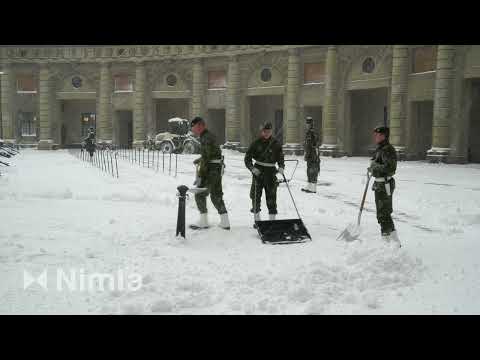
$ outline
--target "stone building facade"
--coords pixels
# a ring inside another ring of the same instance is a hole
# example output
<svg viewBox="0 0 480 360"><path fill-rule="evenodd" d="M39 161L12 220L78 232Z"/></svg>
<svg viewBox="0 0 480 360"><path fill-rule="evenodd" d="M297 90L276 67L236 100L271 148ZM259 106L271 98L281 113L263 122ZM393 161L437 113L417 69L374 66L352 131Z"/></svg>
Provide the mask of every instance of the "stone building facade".
<svg viewBox="0 0 480 360"><path fill-rule="evenodd" d="M301 154L304 132L304 118L309 115L313 117L322 142L321 151L325 156L344 156L367 155L372 149L371 129L382 122L386 113L391 131L391 141L403 159L425 159L457 163L480 162L480 45L373 45L169 45L127 46L0 47L1 115L0 137L4 140L45 149L79 146L89 126L96 126L97 140L128 146L140 146L146 138L166 130L168 119L174 117L191 118L197 115L202 116L226 147L243 151L257 134L260 123L268 120L273 123L275 135L282 143L286 152Z"/></svg>

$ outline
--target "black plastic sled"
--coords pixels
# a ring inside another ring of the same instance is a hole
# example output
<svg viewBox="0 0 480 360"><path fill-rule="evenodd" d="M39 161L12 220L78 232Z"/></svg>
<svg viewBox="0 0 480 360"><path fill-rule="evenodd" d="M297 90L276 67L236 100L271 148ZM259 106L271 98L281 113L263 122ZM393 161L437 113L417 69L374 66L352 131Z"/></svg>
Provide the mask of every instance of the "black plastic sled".
<svg viewBox="0 0 480 360"><path fill-rule="evenodd" d="M284 244L301 243L311 241L311 237L301 219L285 219L283 220L255 221L256 228L263 243L268 244Z"/></svg>

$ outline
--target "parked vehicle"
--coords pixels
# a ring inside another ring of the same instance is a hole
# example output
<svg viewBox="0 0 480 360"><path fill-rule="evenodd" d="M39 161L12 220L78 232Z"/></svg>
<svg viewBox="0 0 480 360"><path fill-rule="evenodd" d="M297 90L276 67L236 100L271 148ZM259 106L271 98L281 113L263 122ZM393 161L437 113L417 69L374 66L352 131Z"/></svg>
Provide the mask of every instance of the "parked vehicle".
<svg viewBox="0 0 480 360"><path fill-rule="evenodd" d="M175 153L198 154L200 150L200 144L197 138L190 132L190 123L188 120L179 118L173 118L168 120L168 129L166 132L160 133L155 136L155 148L166 153Z"/></svg>

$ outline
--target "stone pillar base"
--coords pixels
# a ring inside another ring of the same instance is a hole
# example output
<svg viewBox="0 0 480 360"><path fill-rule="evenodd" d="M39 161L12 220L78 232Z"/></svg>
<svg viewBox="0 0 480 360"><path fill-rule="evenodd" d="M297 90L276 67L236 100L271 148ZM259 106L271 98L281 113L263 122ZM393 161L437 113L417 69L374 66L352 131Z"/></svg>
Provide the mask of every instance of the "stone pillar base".
<svg viewBox="0 0 480 360"><path fill-rule="evenodd" d="M284 154L289 155L302 155L304 154L304 150L302 145L300 144L292 143L288 143L284 145L283 146L283 150Z"/></svg>
<svg viewBox="0 0 480 360"><path fill-rule="evenodd" d="M456 156L452 155L448 157L447 162L451 164L468 164L469 162L467 157L465 156Z"/></svg>
<svg viewBox="0 0 480 360"><path fill-rule="evenodd" d="M337 145L332 145L324 144L319 148L320 156L323 156L335 158L346 156L346 153Z"/></svg>
<svg viewBox="0 0 480 360"><path fill-rule="evenodd" d="M427 160L432 163L447 162L448 162L449 152L450 154L450 148L434 148L432 147L431 149L427 151Z"/></svg>
<svg viewBox="0 0 480 360"><path fill-rule="evenodd" d="M54 146L53 140L49 140L51 139L47 140L41 140L38 142L37 149L40 150L53 150Z"/></svg>
<svg viewBox="0 0 480 360"><path fill-rule="evenodd" d="M397 159L401 161L403 161L407 159L406 150L404 146L395 146L394 144L394 147L397 153Z"/></svg>
<svg viewBox="0 0 480 360"><path fill-rule="evenodd" d="M240 146L240 142L231 142L227 141L223 146L223 148L233 150L237 150Z"/></svg>
<svg viewBox="0 0 480 360"><path fill-rule="evenodd" d="M144 148L144 140L135 140L137 141L133 141L132 146L132 148Z"/></svg>

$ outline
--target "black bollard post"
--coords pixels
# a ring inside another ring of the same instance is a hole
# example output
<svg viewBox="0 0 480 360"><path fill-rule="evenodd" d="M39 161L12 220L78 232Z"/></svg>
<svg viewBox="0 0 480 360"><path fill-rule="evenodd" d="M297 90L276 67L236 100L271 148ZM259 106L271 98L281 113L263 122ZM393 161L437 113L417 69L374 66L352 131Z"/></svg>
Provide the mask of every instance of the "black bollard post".
<svg viewBox="0 0 480 360"><path fill-rule="evenodd" d="M184 239L185 237L185 217L186 199L187 195L188 187L184 185L182 185L177 187L179 200L178 212L177 219L177 223L176 236L178 236L179 232Z"/></svg>
<svg viewBox="0 0 480 360"><path fill-rule="evenodd" d="M142 149L142 167L144 167L144 157L145 149Z"/></svg>
<svg viewBox="0 0 480 360"><path fill-rule="evenodd" d="M165 158L165 153L166 152L162 151L162 171L164 174L165 170L165 161L164 156Z"/></svg>
<svg viewBox="0 0 480 360"><path fill-rule="evenodd" d="M169 162L169 177L171 174L171 166L172 154L170 151Z"/></svg>
<svg viewBox="0 0 480 360"><path fill-rule="evenodd" d="M150 164L149 163L149 154L150 150L148 148L147 151L147 167L148 169Z"/></svg>

